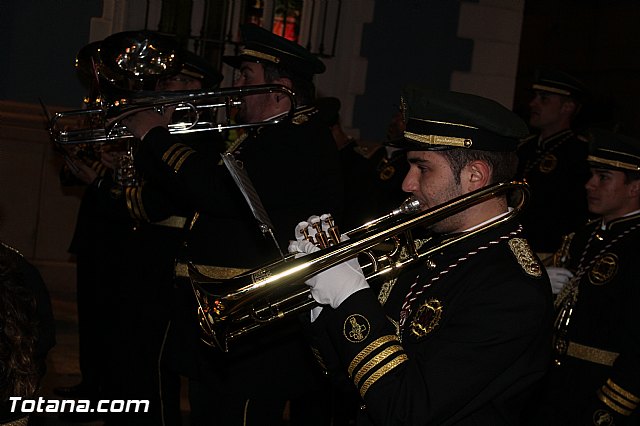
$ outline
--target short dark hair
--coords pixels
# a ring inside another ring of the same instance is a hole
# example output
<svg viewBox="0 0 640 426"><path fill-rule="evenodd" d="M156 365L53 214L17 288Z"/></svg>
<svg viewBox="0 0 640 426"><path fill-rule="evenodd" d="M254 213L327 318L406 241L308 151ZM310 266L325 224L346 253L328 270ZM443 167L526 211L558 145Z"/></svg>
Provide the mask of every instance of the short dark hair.
<svg viewBox="0 0 640 426"><path fill-rule="evenodd" d="M463 168L471 162L477 160L486 162L490 167L492 172L489 184L512 180L515 175L517 167L517 156L516 152L487 151L459 148L454 149L439 151L446 158L452 169L457 184L460 184L460 174Z"/></svg>
<svg viewBox="0 0 640 426"><path fill-rule="evenodd" d="M625 178L625 179L624 183L627 184L633 181L635 181L640 180L640 171L624 170L623 171Z"/></svg>
<svg viewBox="0 0 640 426"><path fill-rule="evenodd" d="M283 67L267 62L260 62L263 65L265 80L268 84L280 78L287 78L291 80L293 85L292 89L295 95L295 100L298 105L310 105L314 103L315 99L315 86L312 81L307 78L300 77Z"/></svg>

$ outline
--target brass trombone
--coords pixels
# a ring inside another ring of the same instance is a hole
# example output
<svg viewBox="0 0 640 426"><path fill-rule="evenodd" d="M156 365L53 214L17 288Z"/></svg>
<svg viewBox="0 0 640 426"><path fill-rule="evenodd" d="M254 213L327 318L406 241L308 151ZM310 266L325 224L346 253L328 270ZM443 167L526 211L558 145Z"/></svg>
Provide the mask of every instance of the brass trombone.
<svg viewBox="0 0 640 426"><path fill-rule="evenodd" d="M168 126L171 134L183 134L207 131L219 131L277 124L289 119L294 116L296 105L294 93L285 86L269 84L207 91L137 92L128 93L128 97L122 96L103 107L69 111L56 113L50 121L49 129L54 142L63 145L70 144L114 142L134 137L122 123L123 119L142 110L163 108L175 106L178 111L188 111L189 121L173 123ZM231 112L233 108L241 106L243 97L270 93L281 93L289 98L291 106L287 114L266 121L250 123L231 124ZM210 117L217 117L219 111L224 111L226 117L220 122L202 119L206 112Z"/></svg>
<svg viewBox="0 0 640 426"><path fill-rule="evenodd" d="M391 278L410 265L425 259L434 253L512 219L525 207L530 197L527 183L513 181L494 184L456 198L446 203L418 213L421 207L417 200L410 198L397 209L385 216L367 223L347 233L349 239L322 250L297 259L291 255L282 260L259 267L230 279L214 279L199 272L195 266L189 264L189 276L198 304L198 313L203 334L203 341L226 352L229 348L229 344L241 336L288 316L311 309L316 304L304 282L313 276L333 266L362 254L369 258L361 266L367 280L382 278ZM519 204L507 214L475 230L461 234L438 245L417 247L411 235L411 229L420 226L429 226L470 207L511 191L520 191ZM372 248L390 239L394 241L392 252L376 255L371 253Z"/></svg>

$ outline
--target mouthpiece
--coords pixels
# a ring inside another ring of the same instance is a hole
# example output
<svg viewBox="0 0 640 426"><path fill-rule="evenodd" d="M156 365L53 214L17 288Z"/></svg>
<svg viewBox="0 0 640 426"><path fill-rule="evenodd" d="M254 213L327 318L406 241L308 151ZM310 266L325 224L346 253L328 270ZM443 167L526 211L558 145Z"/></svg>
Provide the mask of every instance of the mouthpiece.
<svg viewBox="0 0 640 426"><path fill-rule="evenodd" d="M423 206L422 202L414 196L410 196L396 209L392 213L394 216L400 214L409 214L418 212L422 210Z"/></svg>

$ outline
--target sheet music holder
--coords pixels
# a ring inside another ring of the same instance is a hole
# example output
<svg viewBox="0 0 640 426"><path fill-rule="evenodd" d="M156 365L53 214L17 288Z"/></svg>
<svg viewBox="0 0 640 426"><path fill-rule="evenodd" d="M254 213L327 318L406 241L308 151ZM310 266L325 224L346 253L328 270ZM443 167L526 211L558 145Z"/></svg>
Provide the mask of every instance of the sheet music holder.
<svg viewBox="0 0 640 426"><path fill-rule="evenodd" d="M221 155L224 163L244 197L251 210L254 217L258 222L261 230L265 235L269 234L281 256L284 258L284 255L277 241L273 232L273 225L249 177L245 169L237 161L232 153L223 153Z"/></svg>

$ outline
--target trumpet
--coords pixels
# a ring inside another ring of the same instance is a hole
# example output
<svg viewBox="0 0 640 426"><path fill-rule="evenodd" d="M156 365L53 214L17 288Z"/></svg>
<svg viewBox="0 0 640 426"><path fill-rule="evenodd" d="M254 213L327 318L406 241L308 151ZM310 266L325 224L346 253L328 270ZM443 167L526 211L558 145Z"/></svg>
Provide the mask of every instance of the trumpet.
<svg viewBox="0 0 640 426"><path fill-rule="evenodd" d="M268 84L224 89L212 91L134 92L121 93L117 99L94 108L68 111L56 113L49 122L49 131L54 142L60 144L108 143L128 139L134 137L122 123L125 118L140 111L151 109L161 110L168 107L176 107L176 111L185 111L189 120L169 124L169 131L173 134L184 134L207 131L222 131L230 129L237 129L278 124L293 117L296 108L295 95L289 88L279 85ZM288 113L265 121L250 123L231 123L231 110L240 106L244 97L270 93L280 93L289 98L290 106ZM203 117L217 117L219 111L224 111L225 118L219 121L203 119Z"/></svg>
<svg viewBox="0 0 640 426"><path fill-rule="evenodd" d="M530 196L528 186L525 182L512 181L494 184L453 199L446 203L423 211L419 201L411 197L391 213L367 223L345 234L350 238L340 243L340 233L330 224L329 247L299 258L292 255L273 263L262 266L229 279L214 279L199 272L195 266L189 264L188 273L198 306L198 314L204 342L227 352L231 343L240 337L286 317L309 310L318 304L311 298L309 289L304 283L309 278L335 265L363 254L367 260L360 265L368 281L384 278L391 279L409 266L427 258L432 254L512 219L521 212L528 202ZM516 205L509 213L474 230L463 233L434 246L416 244L411 234L412 228L429 226L472 206L513 191L521 192ZM372 249L387 240L393 240L391 251L376 255Z"/></svg>

